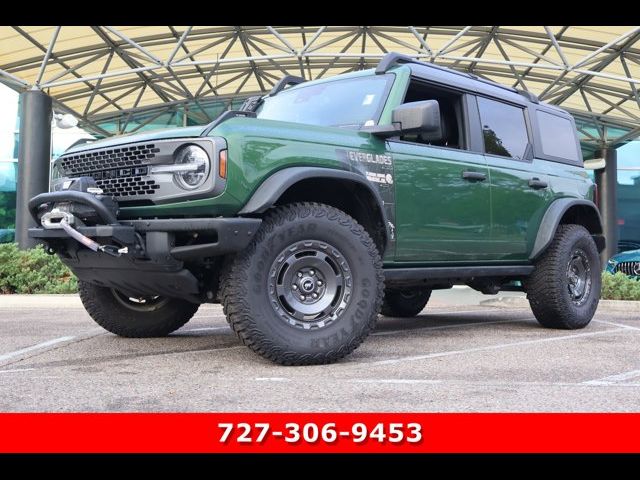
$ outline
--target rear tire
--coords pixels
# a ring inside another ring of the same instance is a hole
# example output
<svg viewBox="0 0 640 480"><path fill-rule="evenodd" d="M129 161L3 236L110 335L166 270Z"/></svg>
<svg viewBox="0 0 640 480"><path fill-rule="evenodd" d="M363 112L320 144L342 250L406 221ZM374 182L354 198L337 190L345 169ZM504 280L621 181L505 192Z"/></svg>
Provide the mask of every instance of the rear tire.
<svg viewBox="0 0 640 480"><path fill-rule="evenodd" d="M382 299L384 284L381 259L373 240L360 224L344 212L327 205L315 203L296 203L278 207L267 215L250 245L227 265L221 279L221 298L228 321L242 342L255 352L272 361L284 365L306 365L331 363L347 355L360 345L375 326Z"/></svg>
<svg viewBox="0 0 640 480"><path fill-rule="evenodd" d="M382 315L389 317L413 317L419 314L426 306L432 293L431 289L417 287L415 288L393 289L386 289L385 296L381 311Z"/></svg>
<svg viewBox="0 0 640 480"><path fill-rule="evenodd" d="M528 298L535 317L541 325L548 328L565 329L581 329L589 324L598 306L601 288L601 268L598 250L590 234L582 225L559 225L552 243L536 263L535 271L525 283Z"/></svg>
<svg viewBox="0 0 640 480"><path fill-rule="evenodd" d="M162 297L139 297L134 300L118 291L80 281L79 286L80 298L86 310L95 322L106 330L119 336L135 338L164 337L186 324L198 310L199 305L178 299Z"/></svg>

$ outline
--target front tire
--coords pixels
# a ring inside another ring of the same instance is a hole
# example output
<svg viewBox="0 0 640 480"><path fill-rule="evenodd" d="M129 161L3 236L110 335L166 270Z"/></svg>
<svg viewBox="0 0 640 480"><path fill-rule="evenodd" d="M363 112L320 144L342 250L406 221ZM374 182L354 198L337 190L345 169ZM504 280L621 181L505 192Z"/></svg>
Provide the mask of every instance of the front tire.
<svg viewBox="0 0 640 480"><path fill-rule="evenodd" d="M228 321L242 342L258 354L274 362L285 365L306 365L331 363L345 356L357 348L375 326L383 295L383 282L382 263L377 248L368 233L351 217L338 209L319 203L295 203L276 208L264 220L258 232L249 246L227 265L221 281L221 298Z"/></svg>
<svg viewBox="0 0 640 480"><path fill-rule="evenodd" d="M79 285L80 298L86 310L95 322L106 330L119 336L135 338L164 337L181 327L191 319L198 309L200 305L177 299L162 297L129 297L116 290L87 283L80 280Z"/></svg>
<svg viewBox="0 0 640 480"><path fill-rule="evenodd" d="M552 243L536 263L535 271L525 283L528 298L535 317L541 325L548 328L567 329L578 329L586 327L590 322L598 306L601 289L601 270L599 254L596 245L588 231L581 225L559 225Z"/></svg>
<svg viewBox="0 0 640 480"><path fill-rule="evenodd" d="M429 289L417 287L415 288L393 289L389 289L385 291L385 296L381 311L382 315L389 317L413 317L418 315L424 309L428 302L432 291Z"/></svg>

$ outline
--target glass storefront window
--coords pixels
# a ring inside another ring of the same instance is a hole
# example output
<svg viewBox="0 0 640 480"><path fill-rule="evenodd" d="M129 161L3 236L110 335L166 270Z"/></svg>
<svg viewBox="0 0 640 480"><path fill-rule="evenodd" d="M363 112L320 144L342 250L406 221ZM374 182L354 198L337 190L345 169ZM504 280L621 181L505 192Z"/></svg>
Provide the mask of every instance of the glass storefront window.
<svg viewBox="0 0 640 480"><path fill-rule="evenodd" d="M14 240L15 219L16 207L16 191L17 169L17 162L11 161L0 161L0 243L11 242Z"/></svg>
<svg viewBox="0 0 640 480"><path fill-rule="evenodd" d="M617 149L618 165L617 179L618 183L618 217L617 221L619 230L619 246L621 251L640 249L640 141L632 141Z"/></svg>

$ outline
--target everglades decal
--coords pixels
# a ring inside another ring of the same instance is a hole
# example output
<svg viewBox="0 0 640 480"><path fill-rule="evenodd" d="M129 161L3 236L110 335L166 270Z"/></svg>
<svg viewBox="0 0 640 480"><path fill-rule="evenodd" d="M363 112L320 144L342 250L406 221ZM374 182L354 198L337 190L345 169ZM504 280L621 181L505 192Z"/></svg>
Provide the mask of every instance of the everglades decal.
<svg viewBox="0 0 640 480"><path fill-rule="evenodd" d="M384 154L377 154L359 151L355 151L349 150L347 153L351 162L357 162L392 166L392 159L390 155Z"/></svg>
<svg viewBox="0 0 640 480"><path fill-rule="evenodd" d="M386 173L381 173L365 171L365 174L368 180L377 183L390 185L393 184L393 178L392 174Z"/></svg>
<svg viewBox="0 0 640 480"><path fill-rule="evenodd" d="M393 160L391 155L386 153L377 153L355 150L349 150L337 149L336 154L339 159L350 165L351 170L360 172L370 181L380 186L392 186L394 182L393 173ZM381 193L385 189L380 189Z"/></svg>
<svg viewBox="0 0 640 480"><path fill-rule="evenodd" d="M374 185L380 194L383 202L385 213L387 217L387 229L389 240L389 248L387 253L394 252L396 236L395 219L395 198L394 181L393 158L391 154L387 153L375 153L367 151L359 150L336 149L337 158L348 165L351 170L362 175Z"/></svg>

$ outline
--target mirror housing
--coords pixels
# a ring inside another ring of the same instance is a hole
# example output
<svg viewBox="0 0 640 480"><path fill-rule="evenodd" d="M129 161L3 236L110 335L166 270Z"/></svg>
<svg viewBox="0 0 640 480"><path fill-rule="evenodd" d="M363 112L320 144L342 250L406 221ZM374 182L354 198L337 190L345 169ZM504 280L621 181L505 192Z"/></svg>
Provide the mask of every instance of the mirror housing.
<svg viewBox="0 0 640 480"><path fill-rule="evenodd" d="M437 100L422 101L406 103L395 108L392 113L392 124L379 126L365 127L362 130L384 138L410 133L422 133L434 139L442 138L441 121L439 105Z"/></svg>

